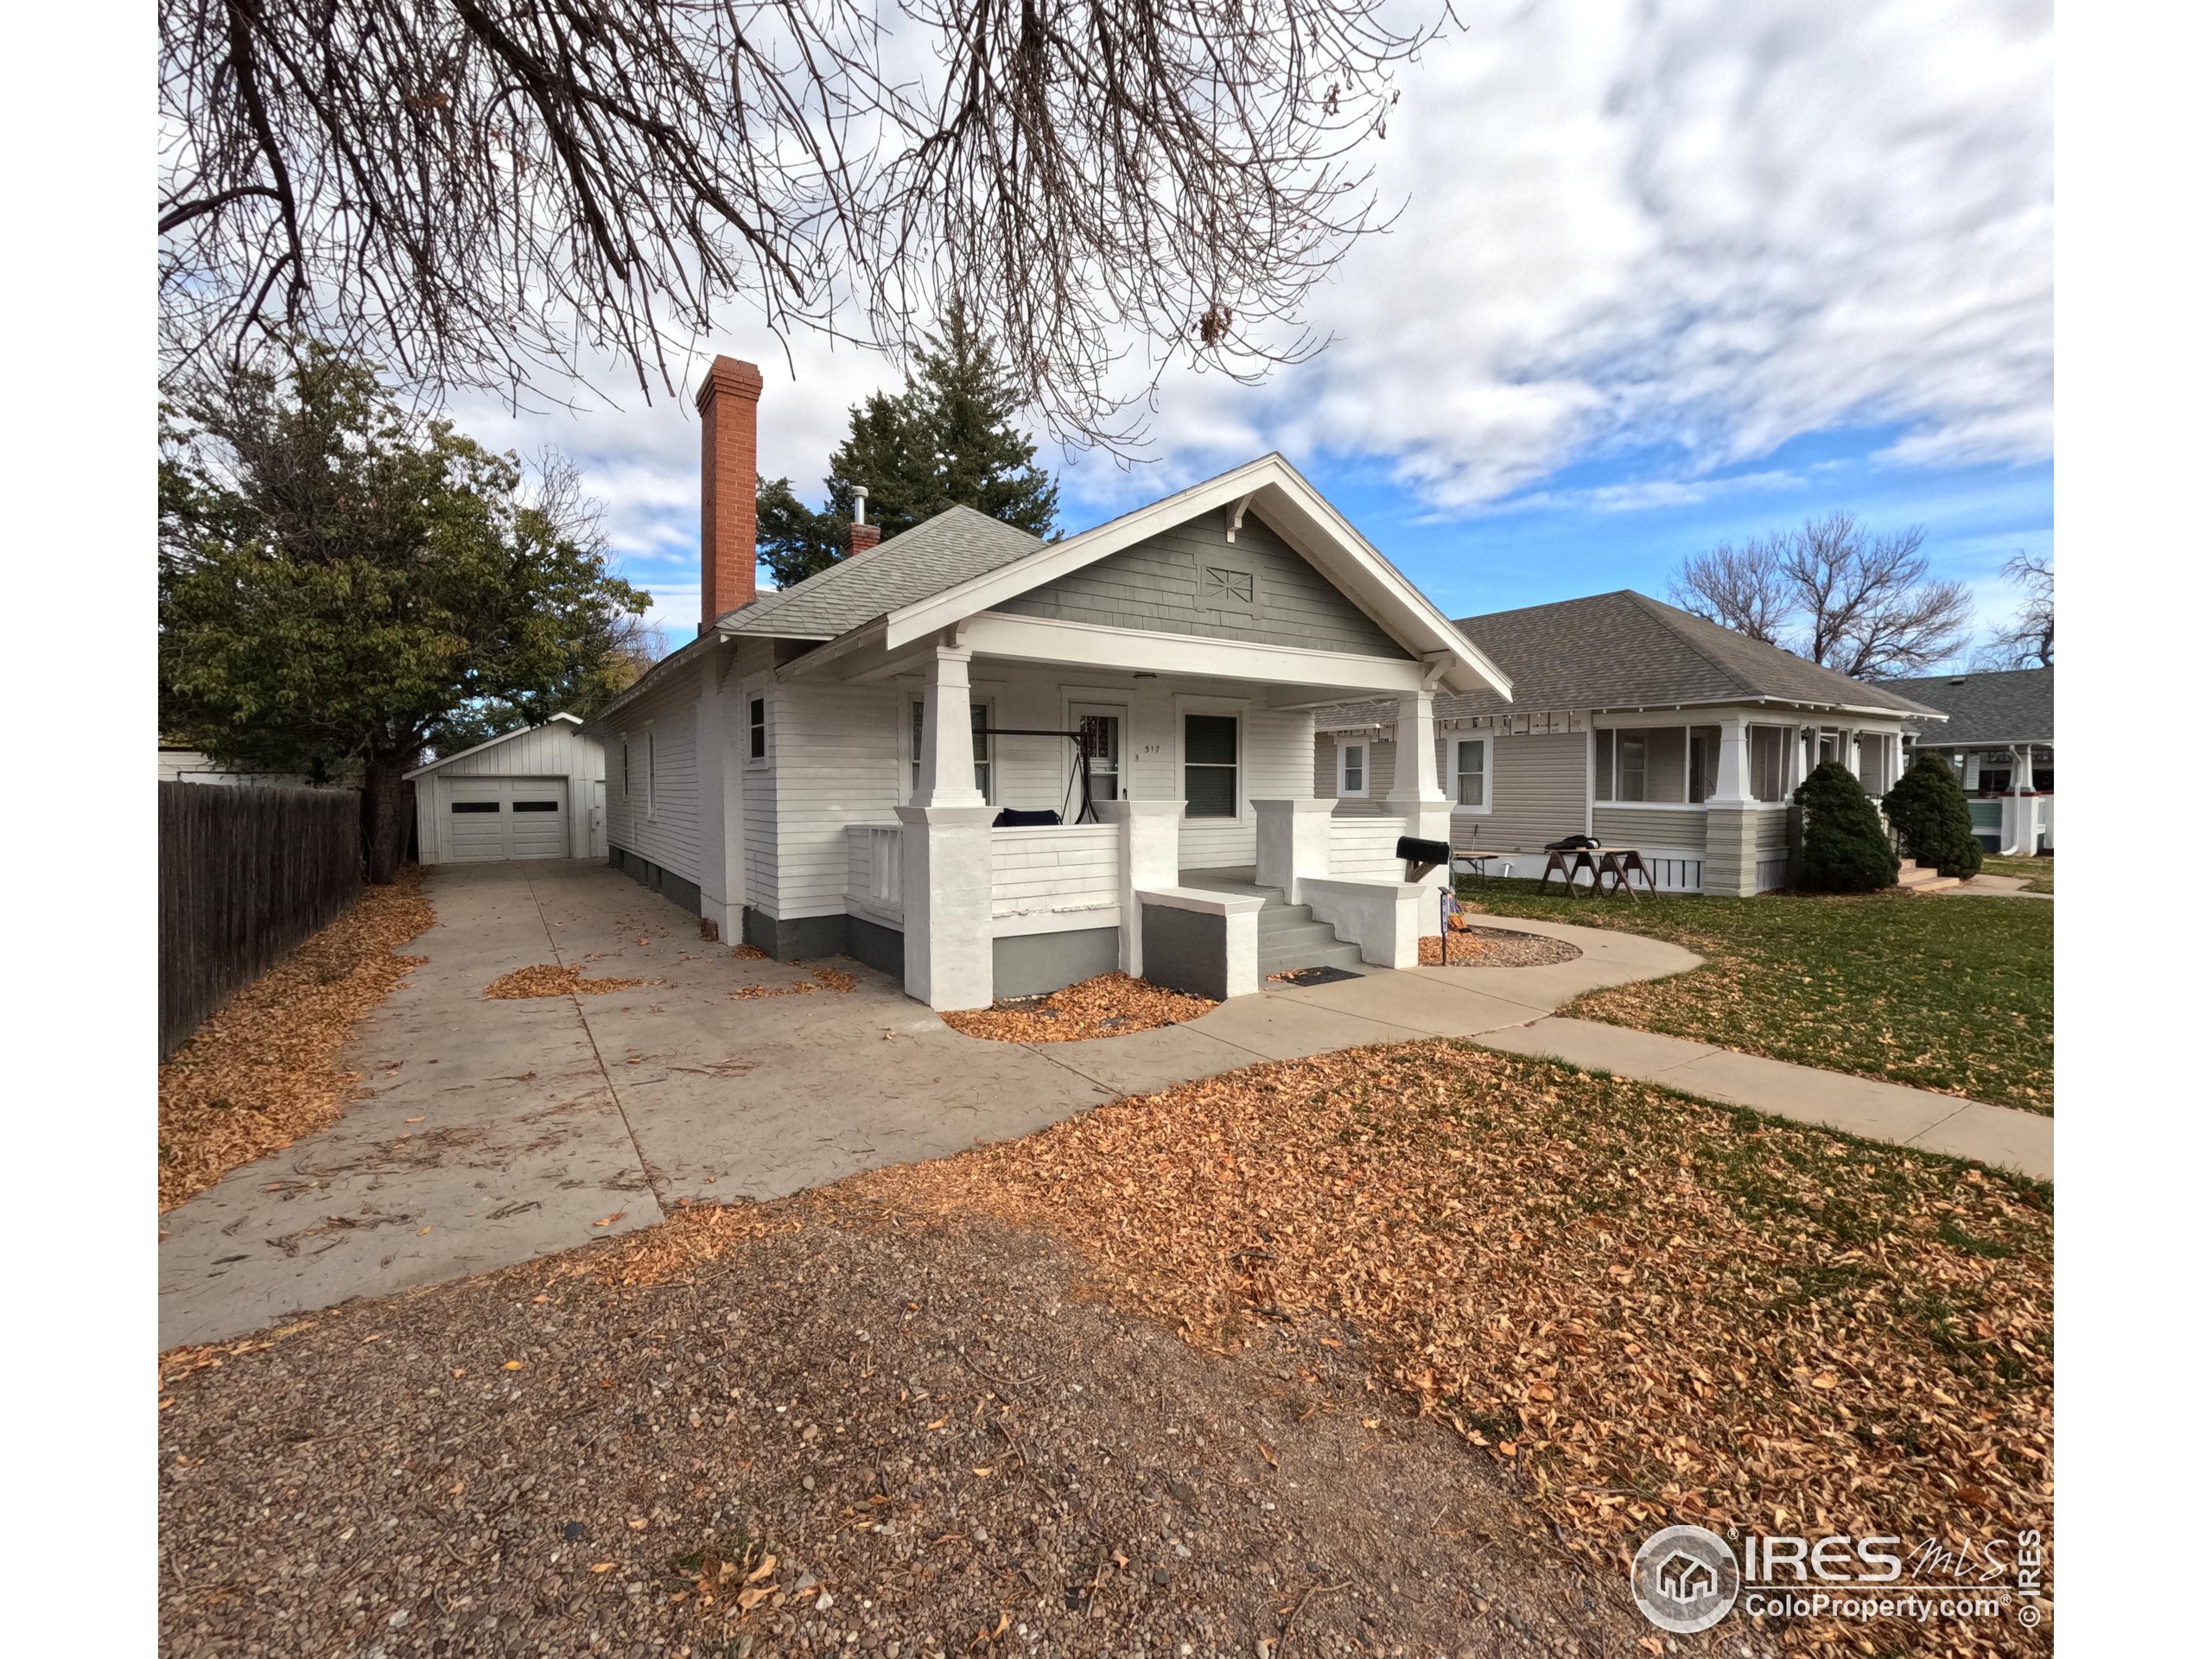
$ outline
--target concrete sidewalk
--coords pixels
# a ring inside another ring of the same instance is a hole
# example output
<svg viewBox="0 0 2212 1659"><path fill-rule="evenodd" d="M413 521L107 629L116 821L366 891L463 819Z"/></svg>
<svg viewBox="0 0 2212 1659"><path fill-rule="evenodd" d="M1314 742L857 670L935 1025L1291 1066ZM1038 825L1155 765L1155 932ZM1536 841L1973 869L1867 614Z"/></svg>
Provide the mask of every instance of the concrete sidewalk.
<svg viewBox="0 0 2212 1659"><path fill-rule="evenodd" d="M1550 1017L1480 1036L1482 1046L1666 1084L1682 1092L1847 1133L2006 1167L2038 1179L2054 1177L2053 1118L1849 1074L1797 1065L1671 1037L1593 1021Z"/></svg>

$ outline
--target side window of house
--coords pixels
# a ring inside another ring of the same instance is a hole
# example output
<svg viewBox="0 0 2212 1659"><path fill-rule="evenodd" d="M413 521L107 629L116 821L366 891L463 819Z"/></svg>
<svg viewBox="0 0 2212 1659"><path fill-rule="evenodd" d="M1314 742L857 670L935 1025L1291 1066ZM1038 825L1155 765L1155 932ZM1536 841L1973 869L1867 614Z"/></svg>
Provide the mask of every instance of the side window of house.
<svg viewBox="0 0 2212 1659"><path fill-rule="evenodd" d="M1457 804L1464 807L1487 808L1487 741L1481 739L1462 739L1456 741Z"/></svg>
<svg viewBox="0 0 2212 1659"><path fill-rule="evenodd" d="M620 769L622 794L626 800L630 797L632 791L631 782L631 753L629 741L626 734L620 738Z"/></svg>
<svg viewBox="0 0 2212 1659"><path fill-rule="evenodd" d="M753 697L748 702L748 757L754 760L766 759L766 698Z"/></svg>
<svg viewBox="0 0 2212 1659"><path fill-rule="evenodd" d="M1366 746L1363 744L1344 744L1339 747L1340 765L1339 794L1348 797L1360 797L1365 794L1367 786Z"/></svg>
<svg viewBox="0 0 2212 1659"><path fill-rule="evenodd" d="M646 816L650 818L655 815L656 798L656 734L649 729L645 740L645 792Z"/></svg>
<svg viewBox="0 0 2212 1659"><path fill-rule="evenodd" d="M1236 716L1190 714L1184 717L1184 745L1185 813L1191 818L1236 818L1238 815L1238 721Z"/></svg>

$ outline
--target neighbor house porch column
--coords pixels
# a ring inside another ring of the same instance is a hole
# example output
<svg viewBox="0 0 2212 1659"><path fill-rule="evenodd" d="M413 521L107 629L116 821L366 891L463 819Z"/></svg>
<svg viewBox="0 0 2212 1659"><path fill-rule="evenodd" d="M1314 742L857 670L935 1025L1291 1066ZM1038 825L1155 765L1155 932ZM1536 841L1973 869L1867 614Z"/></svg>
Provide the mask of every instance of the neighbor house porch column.
<svg viewBox="0 0 2212 1659"><path fill-rule="evenodd" d="M896 809L901 823L905 980L907 994L941 1011L988 1007L993 998L991 809L976 786L969 709L969 651L940 645L933 653L925 689L919 784L910 804Z"/></svg>
<svg viewBox="0 0 2212 1659"><path fill-rule="evenodd" d="M1448 842L1451 833L1451 806L1439 782L1439 758L1433 692L1427 690L1398 699L1395 730L1396 761L1391 789L1385 801L1385 812L1402 817L1408 836ZM1442 931L1435 902L1421 905L1421 934L1431 935ZM1449 861L1423 879L1422 886L1447 888L1452 880Z"/></svg>
<svg viewBox="0 0 2212 1659"><path fill-rule="evenodd" d="M1714 793L1706 804L1706 842L1703 871L1703 891L1713 894L1748 895L1758 892L1758 804L1753 796L1748 722L1742 715L1722 718Z"/></svg>

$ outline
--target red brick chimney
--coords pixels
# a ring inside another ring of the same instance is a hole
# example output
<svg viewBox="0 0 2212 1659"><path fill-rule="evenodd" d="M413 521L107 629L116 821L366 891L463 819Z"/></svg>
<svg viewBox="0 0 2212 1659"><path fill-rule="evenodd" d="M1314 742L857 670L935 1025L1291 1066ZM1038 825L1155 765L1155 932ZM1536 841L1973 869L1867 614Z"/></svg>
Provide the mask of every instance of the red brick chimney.
<svg viewBox="0 0 2212 1659"><path fill-rule="evenodd" d="M764 382L756 365L725 356L715 357L696 400L702 418L701 537L702 628L728 612L751 602L756 595L757 406Z"/></svg>
<svg viewBox="0 0 2212 1659"><path fill-rule="evenodd" d="M881 538L880 527L866 523L868 492L865 486L854 487L854 521L849 528L848 557L879 544Z"/></svg>

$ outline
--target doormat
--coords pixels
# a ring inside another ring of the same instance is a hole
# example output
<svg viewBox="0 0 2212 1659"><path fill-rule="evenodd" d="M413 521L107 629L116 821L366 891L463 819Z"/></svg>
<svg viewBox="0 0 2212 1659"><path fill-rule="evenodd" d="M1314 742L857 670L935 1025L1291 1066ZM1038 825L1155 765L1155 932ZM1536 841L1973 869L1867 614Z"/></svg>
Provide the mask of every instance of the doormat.
<svg viewBox="0 0 2212 1659"><path fill-rule="evenodd" d="M1364 976L1356 972L1332 966L1317 966L1270 976L1269 982L1306 987L1323 985L1357 979Z"/></svg>

